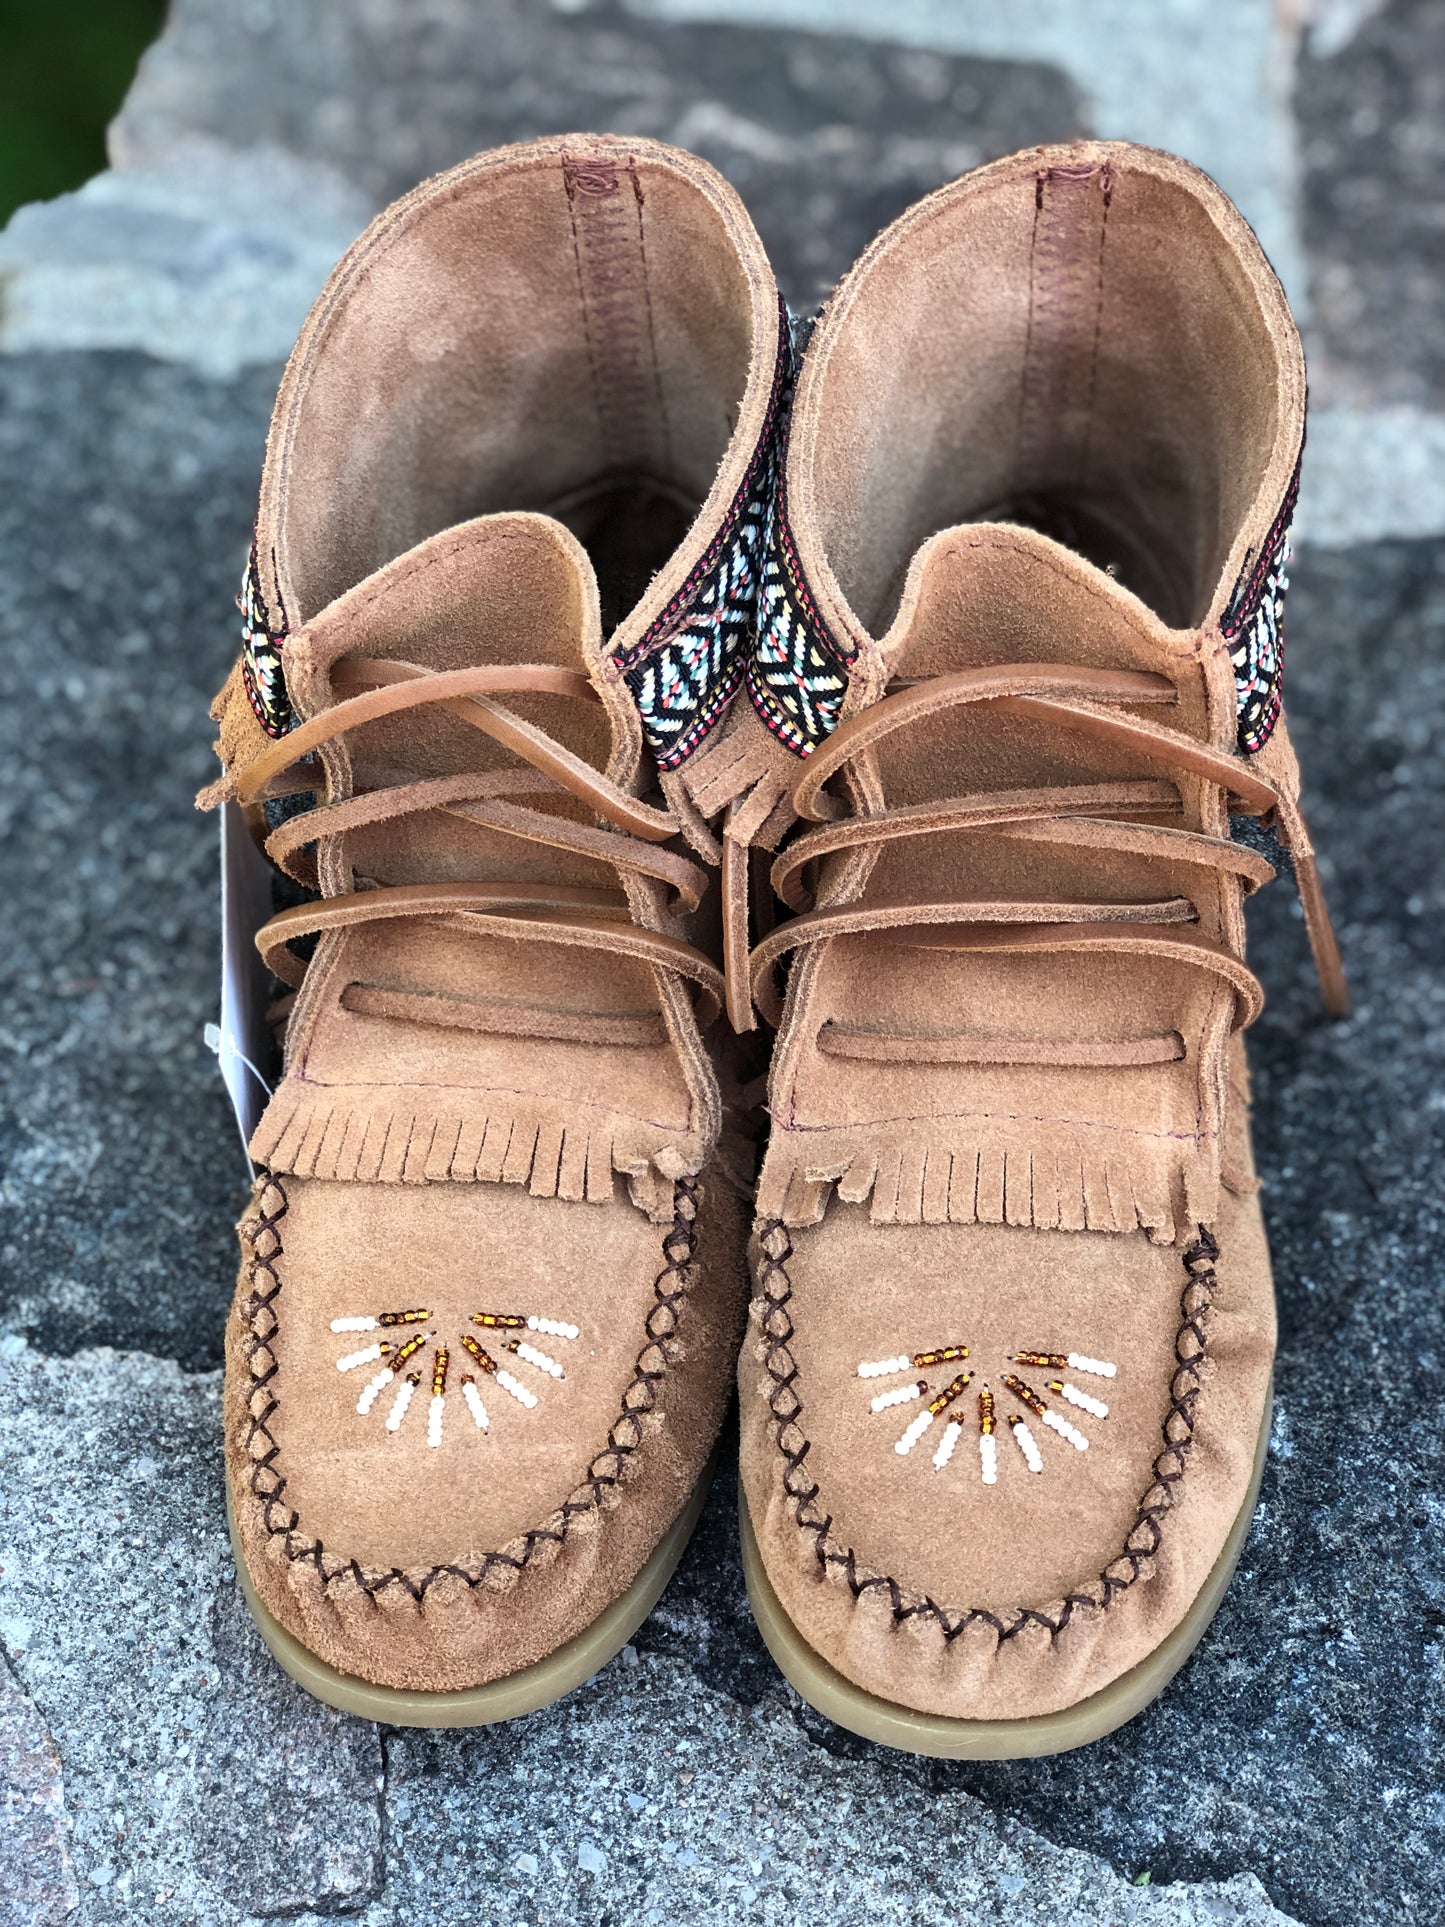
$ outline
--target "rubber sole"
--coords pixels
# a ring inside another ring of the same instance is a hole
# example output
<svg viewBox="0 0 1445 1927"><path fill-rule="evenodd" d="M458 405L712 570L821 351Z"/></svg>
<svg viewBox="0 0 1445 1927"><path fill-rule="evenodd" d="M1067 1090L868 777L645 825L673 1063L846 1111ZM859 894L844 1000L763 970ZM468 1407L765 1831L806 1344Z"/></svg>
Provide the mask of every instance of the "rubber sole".
<svg viewBox="0 0 1445 1927"><path fill-rule="evenodd" d="M927 1714L884 1700L844 1677L807 1643L780 1603L765 1570L742 1493L740 1499L742 1557L750 1604L768 1649L784 1675L808 1703L838 1725L866 1739L900 1750L940 1758L1004 1760L1059 1754L1088 1744L1119 1728L1159 1695L1196 1647L1218 1609L1237 1564L1253 1518L1267 1454L1272 1402L1267 1399L1247 1496L1207 1580L1178 1625L1142 1662L1088 1698L1057 1712L1014 1719L972 1720Z"/></svg>
<svg viewBox="0 0 1445 1927"><path fill-rule="evenodd" d="M228 1489L227 1512L238 1576L246 1602L268 1649L281 1668L317 1699L343 1712L383 1724L427 1728L479 1727L522 1716L555 1702L585 1683L619 1652L653 1608L682 1557L703 1510L716 1466L715 1457L702 1474L684 1509L629 1587L580 1633L544 1659L503 1678L471 1688L441 1692L415 1691L376 1684L343 1672L321 1659L281 1625L257 1595L238 1539Z"/></svg>

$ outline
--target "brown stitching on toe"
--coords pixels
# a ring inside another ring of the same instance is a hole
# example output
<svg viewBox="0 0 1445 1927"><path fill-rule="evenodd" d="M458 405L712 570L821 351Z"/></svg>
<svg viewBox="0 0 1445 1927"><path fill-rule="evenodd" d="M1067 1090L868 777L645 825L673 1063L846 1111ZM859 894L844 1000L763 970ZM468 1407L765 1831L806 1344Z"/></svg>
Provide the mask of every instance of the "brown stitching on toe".
<svg viewBox="0 0 1445 1927"><path fill-rule="evenodd" d="M242 1347L248 1372L246 1451L252 1462L249 1484L267 1534L281 1539L289 1561L313 1565L325 1588L345 1575L371 1598L395 1585L420 1604L432 1584L446 1574L461 1579L474 1591L496 1570L523 1571L543 1544L563 1545L575 1519L602 1508L608 1495L624 1481L630 1460L645 1439L645 1418L656 1410L659 1387L679 1353L677 1335L695 1251L699 1185L691 1178L674 1181L674 1220L662 1242L664 1265L654 1280L654 1300L645 1322L646 1338L604 1449L592 1459L584 1479L555 1514L505 1548L484 1554L475 1569L453 1563L419 1571L363 1569L356 1560L327 1559L322 1541L301 1535L299 1514L283 1502L287 1479L278 1467L279 1447L270 1426L280 1402L272 1386L278 1367L272 1344L281 1324L275 1303L283 1287L276 1265L284 1250L277 1226L289 1207L286 1191L280 1177L263 1169L253 1190L253 1214L243 1225L243 1238L250 1245L249 1292L239 1310L247 1333Z"/></svg>
<svg viewBox="0 0 1445 1927"><path fill-rule="evenodd" d="M933 1620L949 1643L972 1624L989 1626L1001 1642L1036 1624L1057 1638L1080 1608L1104 1611L1147 1572L1162 1543L1164 1516L1176 1502L1192 1443L1207 1340L1204 1326L1216 1284L1217 1243L1205 1226L1181 1256L1187 1279L1182 1292L1169 1409L1162 1426L1164 1446L1153 1462L1151 1483L1142 1496L1121 1553L1100 1573L1096 1590L1073 1591L1048 1609L1021 1608L1009 1619L982 1608L945 1609L929 1596L907 1591L893 1578L861 1568L854 1549L842 1545L832 1534L832 1515L818 1511L819 1485L808 1476L805 1462L811 1445L800 1424L804 1404L795 1386L799 1373L789 1345L796 1330L787 1307L793 1292L786 1268L794 1249L783 1221L773 1218L762 1225L758 1236L762 1253L758 1282L763 1301L761 1324L776 1442L784 1462L783 1483L799 1529L814 1536L816 1557L823 1570L840 1570L855 1602L869 1591L886 1593L894 1621Z"/></svg>

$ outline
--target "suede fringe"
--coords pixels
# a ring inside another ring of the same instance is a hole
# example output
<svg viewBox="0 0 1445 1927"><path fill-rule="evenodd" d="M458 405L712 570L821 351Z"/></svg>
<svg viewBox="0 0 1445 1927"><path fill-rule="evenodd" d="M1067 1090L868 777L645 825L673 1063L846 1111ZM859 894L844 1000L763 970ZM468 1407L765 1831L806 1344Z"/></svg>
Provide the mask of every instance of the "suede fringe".
<svg viewBox="0 0 1445 1927"><path fill-rule="evenodd" d="M656 1223L671 1219L675 1180L697 1174L708 1148L698 1139L606 1111L589 1123L544 1099L478 1091L466 1105L452 1092L434 1102L388 1101L384 1092L305 1084L289 1078L278 1088L249 1146L252 1159L278 1173L340 1181L424 1183L450 1180L525 1184L534 1196L605 1204L614 1197L614 1172L627 1176L632 1202Z"/></svg>
<svg viewBox="0 0 1445 1927"><path fill-rule="evenodd" d="M676 773L701 818L712 820L731 806L734 810L733 835L772 850L795 818L789 799L802 771L802 761L767 730L748 701L740 699L733 707L723 728Z"/></svg>
<svg viewBox="0 0 1445 1927"><path fill-rule="evenodd" d="M758 1187L757 1215L799 1228L820 1223L833 1188L843 1204L868 1204L874 1224L987 1223L1046 1229L1128 1233L1142 1229L1155 1244L1174 1243L1177 1225L1209 1221L1219 1191L1217 1147L1212 1142L1151 1137L1099 1129L1070 1138L1061 1133L1044 1142L987 1119L959 1120L952 1132L923 1140L869 1140L853 1132L790 1133L775 1126Z"/></svg>

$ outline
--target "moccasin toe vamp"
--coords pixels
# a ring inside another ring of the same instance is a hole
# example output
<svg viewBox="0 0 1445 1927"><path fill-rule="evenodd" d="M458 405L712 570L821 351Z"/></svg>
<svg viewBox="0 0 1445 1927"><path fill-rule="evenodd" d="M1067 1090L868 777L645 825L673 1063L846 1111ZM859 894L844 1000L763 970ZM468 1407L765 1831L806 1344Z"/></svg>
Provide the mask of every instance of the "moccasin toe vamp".
<svg viewBox="0 0 1445 1927"><path fill-rule="evenodd" d="M748 1504L768 1576L792 1622L823 1659L865 1690L896 1704L963 1719L1018 1719L1072 1705L1142 1661L1182 1619L1209 1573L1245 1501L1267 1397L1273 1326L1269 1271L1252 1199L1227 1210L1236 1248L1216 1259L1210 1240L1160 1247L1141 1235L1067 1234L999 1225L873 1226L862 1211L834 1208L816 1228L761 1227L757 1339L743 1355L744 1465Z"/></svg>
<svg viewBox="0 0 1445 1927"><path fill-rule="evenodd" d="M671 1223L656 1224L626 1201L571 1205L495 1185L363 1185L265 1178L242 1233L246 1254L228 1348L228 1459L238 1534L256 1592L281 1624L332 1666L378 1683L435 1691L480 1684L539 1661L585 1628L632 1582L703 1473L725 1403L739 1303L732 1200L705 1198L693 1180L677 1184Z"/></svg>

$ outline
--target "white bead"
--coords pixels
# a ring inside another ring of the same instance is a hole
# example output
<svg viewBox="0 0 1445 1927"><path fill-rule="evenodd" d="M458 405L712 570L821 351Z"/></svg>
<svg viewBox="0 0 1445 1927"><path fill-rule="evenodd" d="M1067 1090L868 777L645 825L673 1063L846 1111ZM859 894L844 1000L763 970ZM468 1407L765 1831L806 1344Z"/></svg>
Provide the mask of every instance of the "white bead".
<svg viewBox="0 0 1445 1927"><path fill-rule="evenodd" d="M865 1378L888 1375L901 1370L908 1369L911 1361L908 1356L901 1356L870 1362L859 1363L858 1376Z"/></svg>
<svg viewBox="0 0 1445 1927"><path fill-rule="evenodd" d="M517 1356L558 1380L564 1377L563 1367L546 1354L523 1341L517 1344Z"/></svg>
<svg viewBox="0 0 1445 1927"><path fill-rule="evenodd" d="M377 1343L367 1348L345 1356L337 1360L337 1369L341 1372L346 1372L381 1358L383 1354L381 1344Z"/></svg>
<svg viewBox="0 0 1445 1927"><path fill-rule="evenodd" d="M384 1369L368 1382L358 1400L356 1409L359 1415L366 1416L380 1393L395 1375L390 1367Z"/></svg>
<svg viewBox="0 0 1445 1927"><path fill-rule="evenodd" d="M497 1381L503 1388L528 1409L534 1408L538 1402L538 1397L506 1370L499 1370L496 1375Z"/></svg>
<svg viewBox="0 0 1445 1927"><path fill-rule="evenodd" d="M1021 1421L1010 1427L1031 1472L1042 1473L1044 1468L1043 1460L1036 1442L1026 1423Z"/></svg>
<svg viewBox="0 0 1445 1927"><path fill-rule="evenodd" d="M387 1429L392 1432L398 1431L412 1398L414 1386L409 1378L401 1383L386 1422Z"/></svg>
<svg viewBox="0 0 1445 1927"><path fill-rule="evenodd" d="M951 1420L948 1424L933 1458L934 1470L942 1470L952 1457L959 1437L963 1428L959 1422Z"/></svg>
<svg viewBox="0 0 1445 1927"><path fill-rule="evenodd" d="M579 1328L575 1325L530 1315L527 1320L527 1328L542 1334L574 1341L579 1335Z"/></svg>
<svg viewBox="0 0 1445 1927"><path fill-rule="evenodd" d="M1109 1409L1105 1403L1065 1381L1060 1384L1061 1394L1067 1401L1101 1419L1107 1418Z"/></svg>
<svg viewBox="0 0 1445 1927"><path fill-rule="evenodd" d="M488 1417L482 1400L474 1383L468 1382L463 1385L463 1395L477 1427L484 1432L488 1430Z"/></svg>
<svg viewBox="0 0 1445 1927"><path fill-rule="evenodd" d="M1050 1408L1043 1413L1043 1422L1081 1452L1089 1449L1089 1441L1072 1424Z"/></svg>
<svg viewBox="0 0 1445 1927"><path fill-rule="evenodd" d="M377 1329L377 1320L369 1317L358 1317L354 1318L339 1318L331 1321L330 1330L334 1333L359 1332L369 1332Z"/></svg>
<svg viewBox="0 0 1445 1927"><path fill-rule="evenodd" d="M997 1481L997 1442L994 1434L981 1434L979 1438L982 1483L993 1486Z"/></svg>
<svg viewBox="0 0 1445 1927"><path fill-rule="evenodd" d="M931 1424L935 1415L926 1410L913 1419L904 1433L896 1443L895 1450L899 1455L906 1455Z"/></svg>
<svg viewBox="0 0 1445 1927"><path fill-rule="evenodd" d="M893 1390L874 1397L870 1402L870 1411L877 1413L896 1405L909 1402L921 1396L923 1388L915 1384Z"/></svg>
<svg viewBox="0 0 1445 1927"><path fill-rule="evenodd" d="M1070 1353L1067 1357L1068 1365L1074 1369L1088 1374L1109 1378L1116 1376L1117 1368L1114 1364L1082 1355Z"/></svg>
<svg viewBox="0 0 1445 1927"><path fill-rule="evenodd" d="M443 1395L433 1393L429 1405L427 1442L429 1447L434 1449L440 1446L442 1439L442 1434L445 1399Z"/></svg>

